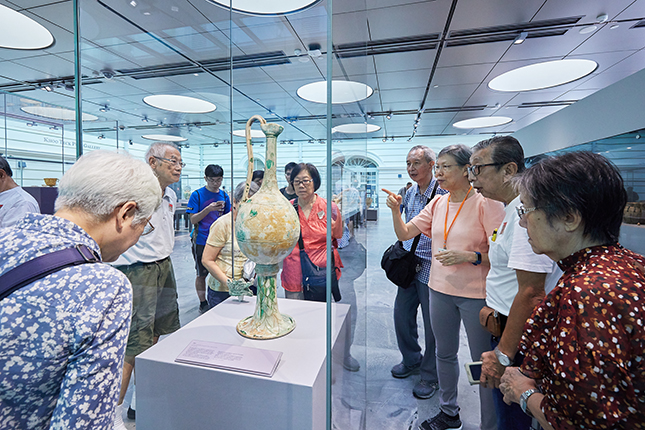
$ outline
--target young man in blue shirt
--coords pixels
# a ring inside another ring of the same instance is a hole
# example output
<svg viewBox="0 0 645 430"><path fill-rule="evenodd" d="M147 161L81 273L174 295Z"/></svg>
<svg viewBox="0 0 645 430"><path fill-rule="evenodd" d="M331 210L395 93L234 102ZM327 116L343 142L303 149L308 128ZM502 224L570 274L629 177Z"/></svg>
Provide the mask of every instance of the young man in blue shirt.
<svg viewBox="0 0 645 430"><path fill-rule="evenodd" d="M223 180L224 173L221 166L211 164L206 167L205 174L206 186L198 189L191 194L187 207L186 213L191 214L190 219L194 226L192 238L192 250L197 274L195 282L195 286L200 303L199 313L204 313L208 308L205 292L206 285L205 281L209 271L203 266L201 260L211 224L221 216L231 211L231 203L228 194L220 188Z"/></svg>

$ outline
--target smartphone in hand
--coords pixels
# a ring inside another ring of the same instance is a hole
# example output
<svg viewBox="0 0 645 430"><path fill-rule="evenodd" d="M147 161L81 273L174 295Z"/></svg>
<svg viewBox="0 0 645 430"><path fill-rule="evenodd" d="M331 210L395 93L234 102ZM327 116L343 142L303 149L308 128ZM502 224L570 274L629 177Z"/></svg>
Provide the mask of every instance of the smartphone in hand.
<svg viewBox="0 0 645 430"><path fill-rule="evenodd" d="M465 363L465 368L470 385L480 384L480 380L482 367L482 361L475 362Z"/></svg>

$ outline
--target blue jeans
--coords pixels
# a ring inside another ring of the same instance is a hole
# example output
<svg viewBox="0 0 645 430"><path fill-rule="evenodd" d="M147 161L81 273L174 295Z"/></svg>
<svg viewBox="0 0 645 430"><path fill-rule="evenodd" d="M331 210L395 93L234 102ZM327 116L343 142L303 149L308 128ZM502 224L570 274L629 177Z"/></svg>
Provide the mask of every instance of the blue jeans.
<svg viewBox="0 0 645 430"><path fill-rule="evenodd" d="M532 418L523 412L520 407L516 402L509 406L503 400L503 395L499 389L493 389L493 397L497 418L498 430L530 430L531 428ZM514 359L513 366L517 366L521 365L524 357L518 352ZM491 348L494 349L499 343L499 339L491 336Z"/></svg>
<svg viewBox="0 0 645 430"><path fill-rule="evenodd" d="M438 382L436 364L435 341L430 318L430 298L428 285L415 279L409 288L405 289L398 287L397 294L394 305L394 324L398 347L403 357L403 363L409 367L421 364L420 373L421 379L434 383ZM417 316L419 305L421 305L425 337L425 355L421 355L421 347L418 342Z"/></svg>
<svg viewBox="0 0 645 430"><path fill-rule="evenodd" d="M211 309L219 304L225 300L230 296L228 292L222 291L216 291L207 286L207 298L209 309Z"/></svg>

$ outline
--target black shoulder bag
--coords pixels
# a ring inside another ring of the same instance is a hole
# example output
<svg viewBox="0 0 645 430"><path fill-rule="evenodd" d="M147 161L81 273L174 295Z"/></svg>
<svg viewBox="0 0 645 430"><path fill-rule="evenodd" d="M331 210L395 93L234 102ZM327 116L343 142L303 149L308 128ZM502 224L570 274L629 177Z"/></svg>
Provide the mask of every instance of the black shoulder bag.
<svg viewBox="0 0 645 430"><path fill-rule="evenodd" d="M402 241L398 241L389 247L384 253L381 260L381 267L385 272L388 279L396 285L404 289L410 287L415 278L416 274L421 270L422 264L421 258L414 255L422 233L415 237L410 251L405 250ZM426 206L430 202L435 195L438 185L436 181L430 197L426 202Z"/></svg>
<svg viewBox="0 0 645 430"><path fill-rule="evenodd" d="M301 266L303 291L305 300L326 302L326 266L319 267L313 263L305 251L301 230L298 242L300 254L299 253ZM332 248L332 295L335 301L341 301L341 296L336 273L334 253ZM296 198L293 204L296 214L298 211L298 199Z"/></svg>

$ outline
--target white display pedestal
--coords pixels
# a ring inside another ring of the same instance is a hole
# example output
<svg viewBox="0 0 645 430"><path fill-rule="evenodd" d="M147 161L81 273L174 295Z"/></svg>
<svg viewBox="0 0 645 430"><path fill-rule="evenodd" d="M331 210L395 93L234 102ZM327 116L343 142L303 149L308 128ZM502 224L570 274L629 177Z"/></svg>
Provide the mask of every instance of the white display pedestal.
<svg viewBox="0 0 645 430"><path fill-rule="evenodd" d="M296 320L296 329L285 337L269 340L253 340L242 337L236 331L236 324L242 319L254 313L256 299L246 297L244 304L230 298L136 357L137 430L215 429L240 430L256 429L303 430L325 428L326 332L326 303L284 299L279 299L279 310ZM186 364L176 363L175 359L194 339L262 349L281 351L283 355L275 373L271 378ZM337 379L342 377L342 363L350 326L348 305L333 303L332 308L332 375Z"/></svg>

